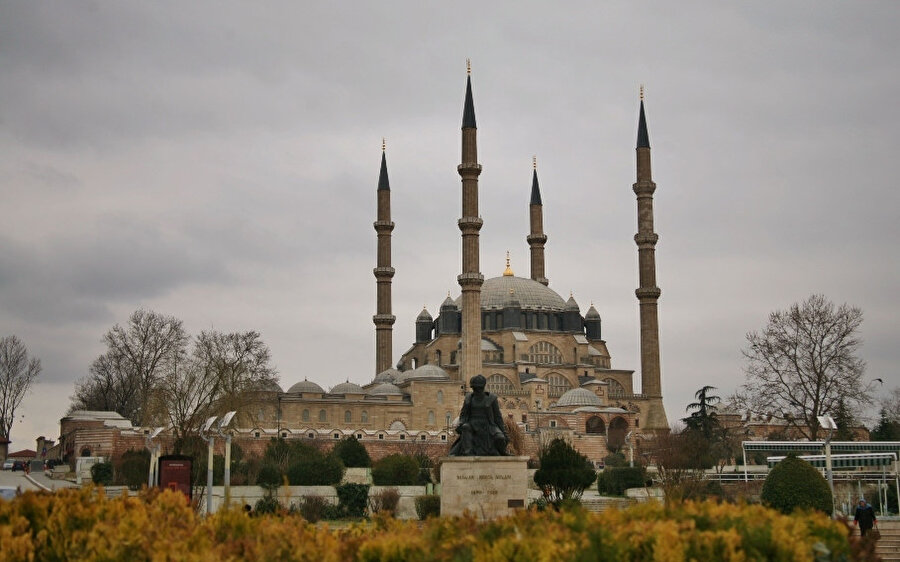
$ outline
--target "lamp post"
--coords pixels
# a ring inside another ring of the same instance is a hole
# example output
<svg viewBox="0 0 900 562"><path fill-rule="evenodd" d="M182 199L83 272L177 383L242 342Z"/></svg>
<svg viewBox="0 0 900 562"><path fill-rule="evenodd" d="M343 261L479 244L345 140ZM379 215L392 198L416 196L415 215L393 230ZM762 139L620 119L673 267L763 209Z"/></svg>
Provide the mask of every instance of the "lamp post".
<svg viewBox="0 0 900 562"><path fill-rule="evenodd" d="M156 485L157 477L156 469L157 459L159 455L159 444L152 445L152 441L163 431L164 427L159 427L146 437L146 443L148 450L150 453L150 460L148 474L148 488L152 487Z"/></svg>
<svg viewBox="0 0 900 562"><path fill-rule="evenodd" d="M232 435L230 431L224 431L231 421L236 413L235 411L230 411L224 415L218 426L218 435L225 437L225 454L224 477L224 497L225 505L228 506L230 502L230 471Z"/></svg>
<svg viewBox="0 0 900 562"><path fill-rule="evenodd" d="M206 421L201 431L201 436L208 444L207 483L207 507L206 511L208 516L212 514L213 465L214 445L214 435L208 432L218 416L211 416ZM206 436L203 434L209 434Z"/></svg>
<svg viewBox="0 0 900 562"><path fill-rule="evenodd" d="M825 441L826 473L832 497L832 517L834 513L834 490L833 475L831 453L831 440L835 430L837 429L837 425L831 416L817 416L818 424L828 432Z"/></svg>

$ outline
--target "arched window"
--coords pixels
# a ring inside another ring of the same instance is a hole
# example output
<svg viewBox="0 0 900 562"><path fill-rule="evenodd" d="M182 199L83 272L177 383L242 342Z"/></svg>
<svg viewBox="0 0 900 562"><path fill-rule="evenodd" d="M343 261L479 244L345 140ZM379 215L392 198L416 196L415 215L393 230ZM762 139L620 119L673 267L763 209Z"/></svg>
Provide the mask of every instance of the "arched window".
<svg viewBox="0 0 900 562"><path fill-rule="evenodd" d="M435 351L435 360L437 365L440 366L442 365L442 355L440 350Z"/></svg>
<svg viewBox="0 0 900 562"><path fill-rule="evenodd" d="M434 411L429 410L431 411L428 411L428 419L427 423L431 426L435 425L436 420Z"/></svg>
<svg viewBox="0 0 900 562"><path fill-rule="evenodd" d="M587 420L586 425L586 433L591 434L605 434L605 424L602 418L598 416L592 416Z"/></svg>
<svg viewBox="0 0 900 562"><path fill-rule="evenodd" d="M362 423L368 423L368 415L367 411L363 410L361 413L361 417L360 418Z"/></svg>
<svg viewBox="0 0 900 562"><path fill-rule="evenodd" d="M448 411L448 412L445 413L445 426L449 428L453 420L452 413Z"/></svg>
<svg viewBox="0 0 900 562"><path fill-rule="evenodd" d="M89 448L84 448L83 450L82 448L81 455L83 457L87 457L91 456L91 452Z"/></svg>
<svg viewBox="0 0 900 562"><path fill-rule="evenodd" d="M346 410L344 414L344 423L348 423L352 422L352 413L350 410Z"/></svg>
<svg viewBox="0 0 900 562"><path fill-rule="evenodd" d="M444 395L442 390L438 390L437 393L437 403L441 405L444 401Z"/></svg>
<svg viewBox="0 0 900 562"><path fill-rule="evenodd" d="M528 361L540 364L562 364L562 356L560 350L552 344L545 341L541 341L530 347L528 354Z"/></svg>
<svg viewBox="0 0 900 562"><path fill-rule="evenodd" d="M572 388L572 386L568 380L564 376L557 374L549 374L547 378L549 385L548 393L550 397L557 398Z"/></svg>
<svg viewBox="0 0 900 562"><path fill-rule="evenodd" d="M307 408L302 411L302 421L306 422L310 421L310 412Z"/></svg>
<svg viewBox="0 0 900 562"><path fill-rule="evenodd" d="M625 396L625 389L616 379L608 378L603 381L609 384L608 396L612 398L621 398Z"/></svg>
<svg viewBox="0 0 900 562"><path fill-rule="evenodd" d="M509 395L514 389L513 383L506 377L500 374L493 374L488 378L485 389L489 392L496 395Z"/></svg>
<svg viewBox="0 0 900 562"><path fill-rule="evenodd" d="M628 422L623 418L618 416L612 420L611 420L607 434L607 448L612 452L617 452L625 443L625 437L628 431Z"/></svg>
<svg viewBox="0 0 900 562"><path fill-rule="evenodd" d="M318 417L320 422L326 422L327 420L327 414L326 410L322 409L321 411L320 409L319 415Z"/></svg>

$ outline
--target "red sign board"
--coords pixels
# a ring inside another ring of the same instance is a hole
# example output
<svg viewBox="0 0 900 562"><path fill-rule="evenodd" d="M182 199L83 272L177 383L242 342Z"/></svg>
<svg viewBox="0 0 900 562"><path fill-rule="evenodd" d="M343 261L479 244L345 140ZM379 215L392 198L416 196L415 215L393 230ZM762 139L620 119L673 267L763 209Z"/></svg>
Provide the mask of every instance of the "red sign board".
<svg viewBox="0 0 900 562"><path fill-rule="evenodd" d="M159 485L162 488L167 488L179 491L185 494L188 498L192 497L191 475L192 471L192 457L180 455L169 455L165 456L161 456L158 463Z"/></svg>

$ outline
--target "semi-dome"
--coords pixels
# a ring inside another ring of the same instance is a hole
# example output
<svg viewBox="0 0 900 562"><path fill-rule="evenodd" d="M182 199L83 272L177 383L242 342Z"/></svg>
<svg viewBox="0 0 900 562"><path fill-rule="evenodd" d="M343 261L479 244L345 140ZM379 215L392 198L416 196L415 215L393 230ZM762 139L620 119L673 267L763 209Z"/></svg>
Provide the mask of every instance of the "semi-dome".
<svg viewBox="0 0 900 562"><path fill-rule="evenodd" d="M364 394L364 390L358 385L354 383L348 382L338 384L332 388L329 392L329 394Z"/></svg>
<svg viewBox="0 0 900 562"><path fill-rule="evenodd" d="M447 372L439 366L431 364L426 364L410 371L406 371L402 373L400 378L396 382L401 382L414 379L419 380L423 379L446 380L450 378Z"/></svg>
<svg viewBox="0 0 900 562"><path fill-rule="evenodd" d="M553 290L534 280L507 275L485 280L481 291L481 309L491 308L502 309L510 299L510 290L521 307L526 310L540 310L561 312L565 310L566 304L565 300ZM461 306L461 297L456 300L456 305Z"/></svg>
<svg viewBox="0 0 900 562"><path fill-rule="evenodd" d="M288 389L288 393L298 393L302 392L311 393L324 393L323 388L317 384L311 381L304 379L304 380L295 384Z"/></svg>
<svg viewBox="0 0 900 562"><path fill-rule="evenodd" d="M394 368L388 368L375 376L373 383L392 383L399 379L398 378L402 376L402 372Z"/></svg>
<svg viewBox="0 0 900 562"><path fill-rule="evenodd" d="M369 395L377 396L398 395L404 395L400 388L393 384L389 383L383 383L376 386L369 391Z"/></svg>
<svg viewBox="0 0 900 562"><path fill-rule="evenodd" d="M589 406L594 406L598 407L602 406L602 402L595 394L588 390L583 388L575 388L564 393L556 403L555 407L568 407L573 408Z"/></svg>

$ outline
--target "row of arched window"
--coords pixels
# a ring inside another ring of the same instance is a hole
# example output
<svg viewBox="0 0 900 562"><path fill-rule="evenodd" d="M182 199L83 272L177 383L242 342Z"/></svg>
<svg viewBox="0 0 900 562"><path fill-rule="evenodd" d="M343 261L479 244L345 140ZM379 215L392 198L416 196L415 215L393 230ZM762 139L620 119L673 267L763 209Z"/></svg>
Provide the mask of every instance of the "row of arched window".
<svg viewBox="0 0 900 562"><path fill-rule="evenodd" d="M318 422L328 422L328 414L326 409L320 409L318 413ZM307 422L311 421L311 414L309 409L304 409L301 414L301 418L303 422ZM352 410L346 410L344 413L344 423L353 423ZM362 423L369 423L369 416L367 411L363 410L360 414L360 419L358 420Z"/></svg>

